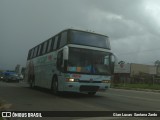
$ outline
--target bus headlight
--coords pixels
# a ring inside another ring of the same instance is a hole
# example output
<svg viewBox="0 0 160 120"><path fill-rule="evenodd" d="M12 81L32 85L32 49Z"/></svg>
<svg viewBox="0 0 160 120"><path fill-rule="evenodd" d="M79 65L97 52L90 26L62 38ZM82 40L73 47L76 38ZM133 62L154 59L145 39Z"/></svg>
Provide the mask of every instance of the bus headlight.
<svg viewBox="0 0 160 120"><path fill-rule="evenodd" d="M102 83L110 83L110 80L102 80Z"/></svg>
<svg viewBox="0 0 160 120"><path fill-rule="evenodd" d="M66 81L67 82L78 82L78 79L71 78L67 78Z"/></svg>

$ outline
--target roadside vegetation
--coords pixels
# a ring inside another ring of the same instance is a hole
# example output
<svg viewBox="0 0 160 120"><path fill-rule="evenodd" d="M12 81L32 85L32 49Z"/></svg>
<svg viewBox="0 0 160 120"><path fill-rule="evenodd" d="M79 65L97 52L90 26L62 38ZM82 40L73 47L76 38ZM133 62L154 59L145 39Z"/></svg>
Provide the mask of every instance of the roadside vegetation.
<svg viewBox="0 0 160 120"><path fill-rule="evenodd" d="M112 84L111 87L114 88L118 88L131 89L149 89L156 90L160 90L160 84L143 84L145 83L141 84L126 84L122 83L124 84L121 83L119 84Z"/></svg>

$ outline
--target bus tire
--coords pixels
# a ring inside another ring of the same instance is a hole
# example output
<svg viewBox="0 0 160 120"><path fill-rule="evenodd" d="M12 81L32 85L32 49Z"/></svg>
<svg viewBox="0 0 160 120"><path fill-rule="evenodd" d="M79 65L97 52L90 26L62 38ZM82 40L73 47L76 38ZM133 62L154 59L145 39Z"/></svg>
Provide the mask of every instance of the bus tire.
<svg viewBox="0 0 160 120"><path fill-rule="evenodd" d="M92 96L96 94L96 92L87 92L89 93L87 94Z"/></svg>
<svg viewBox="0 0 160 120"><path fill-rule="evenodd" d="M58 90L58 81L57 76L54 76L52 81L52 85L51 89L53 94L58 95L59 91Z"/></svg>

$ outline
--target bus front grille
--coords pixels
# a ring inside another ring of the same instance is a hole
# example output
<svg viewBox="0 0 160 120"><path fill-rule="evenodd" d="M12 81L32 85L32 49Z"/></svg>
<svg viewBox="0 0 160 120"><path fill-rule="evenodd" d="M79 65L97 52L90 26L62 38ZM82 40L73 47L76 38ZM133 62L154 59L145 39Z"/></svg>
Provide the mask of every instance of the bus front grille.
<svg viewBox="0 0 160 120"><path fill-rule="evenodd" d="M100 86L93 86L81 85L80 88L80 92L87 92L94 91L98 91L99 87Z"/></svg>
<svg viewBox="0 0 160 120"><path fill-rule="evenodd" d="M80 80L77 82L84 83L101 83L101 81L92 81L84 80Z"/></svg>

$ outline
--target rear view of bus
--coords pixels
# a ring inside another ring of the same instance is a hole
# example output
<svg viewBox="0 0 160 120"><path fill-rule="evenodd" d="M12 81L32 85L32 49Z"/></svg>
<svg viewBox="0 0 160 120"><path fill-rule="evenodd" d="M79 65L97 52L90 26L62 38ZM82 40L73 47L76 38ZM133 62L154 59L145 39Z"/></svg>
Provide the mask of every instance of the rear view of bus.
<svg viewBox="0 0 160 120"><path fill-rule="evenodd" d="M83 31L71 29L68 29L61 32L44 42L35 47L30 50L30 54L28 54L27 69L28 67L27 74L27 78L31 86L31 87L38 86L48 88L52 90L56 94L59 92L67 91L70 92L76 92L87 93L93 95L98 91L103 91L107 90L110 86L111 77L113 70L114 59L113 54L111 51L109 40L107 36L99 34ZM32 65L32 69L30 71L29 69ZM33 58L31 54L33 54ZM36 52L33 51L36 50ZM37 52L40 51L40 53ZM44 49L45 46L45 51Z"/></svg>

